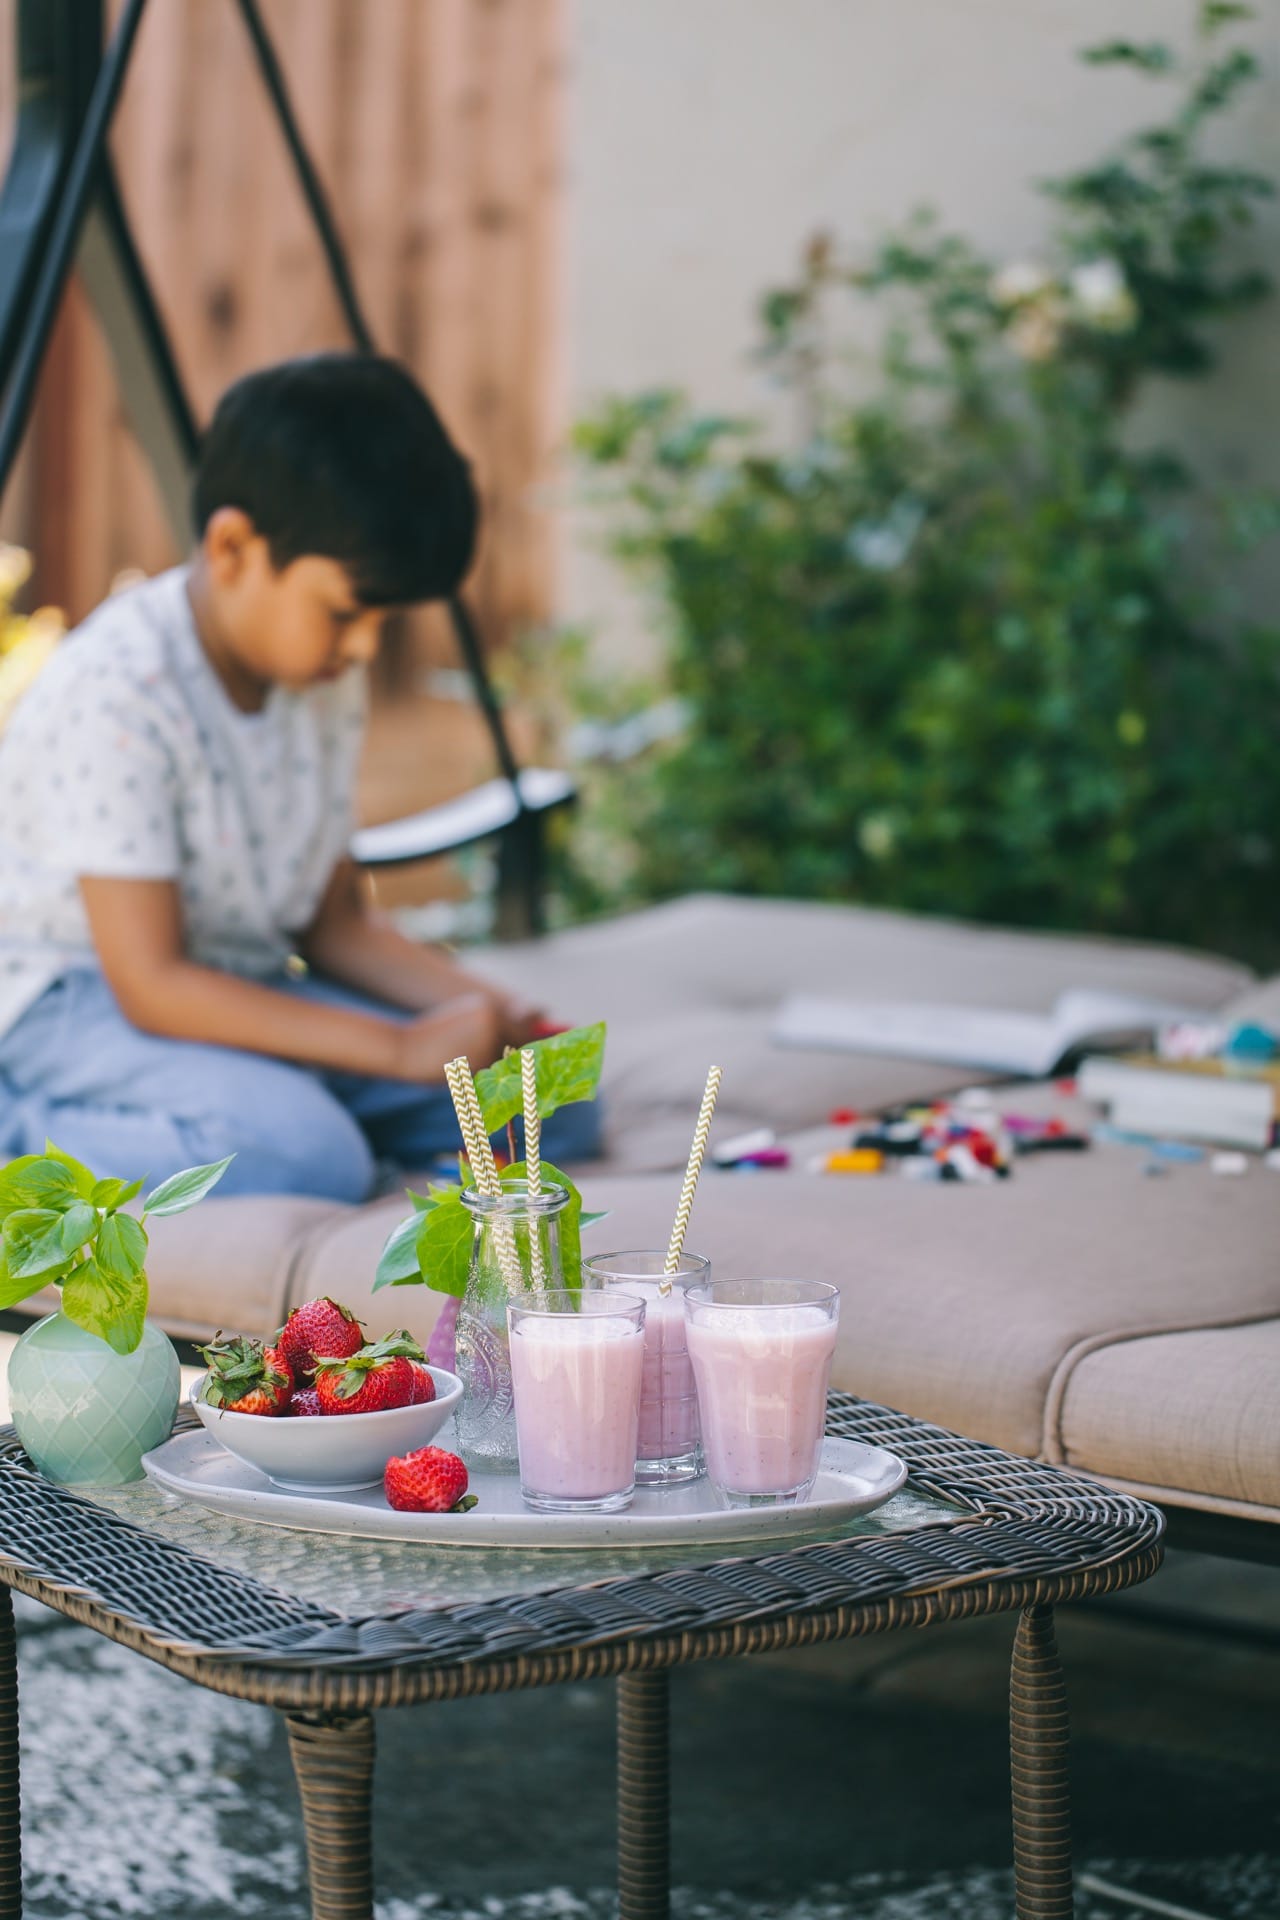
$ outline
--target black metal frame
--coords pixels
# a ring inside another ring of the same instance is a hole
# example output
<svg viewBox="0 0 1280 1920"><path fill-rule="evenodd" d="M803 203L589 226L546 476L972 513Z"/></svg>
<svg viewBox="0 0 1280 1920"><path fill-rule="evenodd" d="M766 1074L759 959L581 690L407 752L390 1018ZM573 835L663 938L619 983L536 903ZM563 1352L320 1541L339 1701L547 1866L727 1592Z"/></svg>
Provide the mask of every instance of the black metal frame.
<svg viewBox="0 0 1280 1920"><path fill-rule="evenodd" d="M198 439L196 422L117 189L106 143L147 0L128 0L104 52L104 0L18 0L16 15L18 114L12 151L0 198L0 494L8 481L28 423L41 367L68 275L76 265L111 346L123 396L180 545L189 537L187 494ZM507 937L542 930L542 810L526 804L513 751L473 618L460 596L447 602L453 629L503 777L512 785L516 813L500 837L498 931ZM326 193L302 137L281 67L256 0L236 0L263 83L288 151L351 338L360 350L376 351Z"/></svg>

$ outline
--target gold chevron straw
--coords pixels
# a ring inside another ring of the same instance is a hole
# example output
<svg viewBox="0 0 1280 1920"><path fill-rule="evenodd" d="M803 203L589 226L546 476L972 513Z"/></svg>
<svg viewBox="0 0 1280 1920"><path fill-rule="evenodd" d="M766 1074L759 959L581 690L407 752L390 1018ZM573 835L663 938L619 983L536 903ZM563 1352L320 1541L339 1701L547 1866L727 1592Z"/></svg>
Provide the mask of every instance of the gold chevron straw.
<svg viewBox="0 0 1280 1920"><path fill-rule="evenodd" d="M659 1284L659 1292L667 1296L672 1290L670 1277L678 1271L686 1231L703 1160L722 1075L719 1066L712 1066L709 1070L665 1262L664 1275Z"/></svg>
<svg viewBox="0 0 1280 1920"><path fill-rule="evenodd" d="M447 1065L445 1071L478 1189L489 1198L499 1198L503 1191L491 1145L485 1130L469 1061L464 1054ZM523 1291L522 1275L513 1233L509 1222L500 1219L495 1222L495 1242L499 1263L508 1292L514 1296Z"/></svg>
<svg viewBox="0 0 1280 1920"><path fill-rule="evenodd" d="M535 1199L541 1196L540 1119L538 1108L535 1054L526 1047L520 1054L525 1135L526 1180L530 1197ZM545 1273L541 1250L539 1222L535 1211L530 1222L530 1247L532 1275L535 1287L545 1288Z"/></svg>
<svg viewBox="0 0 1280 1920"><path fill-rule="evenodd" d="M483 1129L469 1063L464 1055L446 1065L445 1072L459 1124L477 1186L481 1192L494 1198L501 1192L501 1186L490 1143Z"/></svg>

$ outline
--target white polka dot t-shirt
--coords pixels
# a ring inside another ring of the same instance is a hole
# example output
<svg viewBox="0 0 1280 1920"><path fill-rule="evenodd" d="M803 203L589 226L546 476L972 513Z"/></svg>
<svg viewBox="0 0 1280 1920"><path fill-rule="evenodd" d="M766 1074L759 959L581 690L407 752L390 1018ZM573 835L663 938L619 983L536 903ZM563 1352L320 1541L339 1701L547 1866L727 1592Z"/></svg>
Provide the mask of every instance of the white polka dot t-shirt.
<svg viewBox="0 0 1280 1920"><path fill-rule="evenodd" d="M176 569L111 598L61 644L0 735L0 1034L66 971L97 965L78 886L78 876L174 880L181 889L187 953L201 963L254 978L281 970L299 934L309 925L352 830L354 781L365 718L365 677L358 671L299 693L275 686L260 713L246 714L235 708L200 646L186 594L186 568Z"/></svg>

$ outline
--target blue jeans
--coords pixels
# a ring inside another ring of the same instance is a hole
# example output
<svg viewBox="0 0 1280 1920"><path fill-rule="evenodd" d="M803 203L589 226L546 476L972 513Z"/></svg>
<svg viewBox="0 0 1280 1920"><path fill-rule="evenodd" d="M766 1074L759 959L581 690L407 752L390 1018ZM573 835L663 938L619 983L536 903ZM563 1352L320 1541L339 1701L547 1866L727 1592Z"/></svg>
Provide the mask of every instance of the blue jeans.
<svg viewBox="0 0 1280 1920"><path fill-rule="evenodd" d="M260 1054L149 1035L128 1024L100 973L72 971L53 985L0 1040L0 1163L14 1154L42 1151L47 1138L101 1174L156 1183L184 1167L236 1155L219 1188L220 1194L295 1193L355 1203L371 1196L379 1160L418 1170L459 1149L461 1141L448 1089L349 1073L315 1070ZM544 1123L542 1145L547 1160L560 1165L600 1153L598 1106L582 1103L562 1109ZM291 995L393 1018L411 1017L324 980L283 978L271 984Z"/></svg>

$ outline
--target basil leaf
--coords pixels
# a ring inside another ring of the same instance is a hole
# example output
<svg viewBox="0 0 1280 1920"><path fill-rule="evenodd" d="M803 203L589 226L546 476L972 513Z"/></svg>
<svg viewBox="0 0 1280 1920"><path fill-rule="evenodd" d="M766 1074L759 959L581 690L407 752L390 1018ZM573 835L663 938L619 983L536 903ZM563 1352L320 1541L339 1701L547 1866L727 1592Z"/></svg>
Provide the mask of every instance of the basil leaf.
<svg viewBox="0 0 1280 1920"><path fill-rule="evenodd" d="M581 1241L582 1201L581 1194L569 1177L545 1160L540 1163L544 1181L566 1188L570 1199L557 1216L562 1267L565 1287L576 1292L581 1286ZM522 1180L527 1178L527 1164L520 1161L504 1171L503 1179Z"/></svg>
<svg viewBox="0 0 1280 1920"><path fill-rule="evenodd" d="M113 1211L126 1203L140 1192L144 1183L141 1179L127 1183L121 1179L106 1178L95 1182L88 1197L94 1206L109 1211Z"/></svg>
<svg viewBox="0 0 1280 1920"><path fill-rule="evenodd" d="M443 1198L420 1219L417 1247L419 1267L426 1284L435 1290L460 1297L465 1293L475 1224L461 1201L461 1190L454 1190L451 1196Z"/></svg>
<svg viewBox="0 0 1280 1920"><path fill-rule="evenodd" d="M67 1170L71 1178L75 1192L82 1198L91 1199L95 1178L93 1172L85 1165L55 1146L50 1140L46 1139L45 1148L45 1157L57 1163Z"/></svg>
<svg viewBox="0 0 1280 1920"><path fill-rule="evenodd" d="M417 1251L417 1243L423 1220L423 1211L415 1211L393 1229L382 1251L371 1291L375 1291L397 1283L422 1280Z"/></svg>
<svg viewBox="0 0 1280 1920"><path fill-rule="evenodd" d="M9 1272L3 1239L0 1239L0 1309L10 1308L37 1291L46 1284L46 1277L16 1277Z"/></svg>
<svg viewBox="0 0 1280 1920"><path fill-rule="evenodd" d="M222 1177L234 1156L229 1156L220 1162L187 1169L172 1176L157 1187L145 1202L145 1213L155 1217L163 1217L180 1213L195 1205L213 1188Z"/></svg>
<svg viewBox="0 0 1280 1920"><path fill-rule="evenodd" d="M606 1028L602 1022L533 1043L537 1077L539 1114L544 1117L571 1103L595 1098L603 1063ZM519 1051L514 1052L474 1076L486 1133L493 1134L523 1111L523 1091Z"/></svg>
<svg viewBox="0 0 1280 1920"><path fill-rule="evenodd" d="M102 1221L95 1252L99 1267L113 1278L123 1280L132 1278L144 1269L148 1246L147 1236L137 1221L127 1214L112 1214Z"/></svg>
<svg viewBox="0 0 1280 1920"><path fill-rule="evenodd" d="M126 1354L133 1352L141 1341L148 1299L148 1288L145 1273L138 1271L128 1276L112 1274L91 1257L67 1277L62 1290L62 1311L80 1327L102 1339L117 1353Z"/></svg>
<svg viewBox="0 0 1280 1920"><path fill-rule="evenodd" d="M73 1203L78 1196L75 1178L70 1168L61 1161L48 1156L26 1155L13 1160L0 1173L0 1214L22 1209L61 1209Z"/></svg>
<svg viewBox="0 0 1280 1920"><path fill-rule="evenodd" d="M63 1250L68 1257L73 1256L98 1231L100 1216L97 1208L85 1201L77 1200L61 1217L60 1239Z"/></svg>
<svg viewBox="0 0 1280 1920"><path fill-rule="evenodd" d="M69 1256L62 1239L63 1214L47 1207L13 1211L6 1219L3 1230L3 1242L9 1275L14 1280L52 1274L66 1266Z"/></svg>

